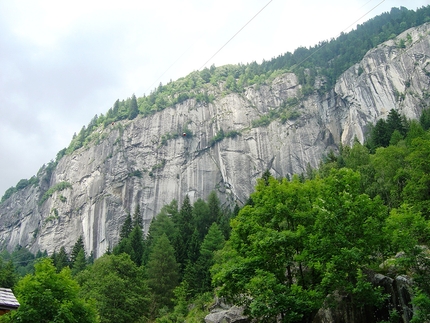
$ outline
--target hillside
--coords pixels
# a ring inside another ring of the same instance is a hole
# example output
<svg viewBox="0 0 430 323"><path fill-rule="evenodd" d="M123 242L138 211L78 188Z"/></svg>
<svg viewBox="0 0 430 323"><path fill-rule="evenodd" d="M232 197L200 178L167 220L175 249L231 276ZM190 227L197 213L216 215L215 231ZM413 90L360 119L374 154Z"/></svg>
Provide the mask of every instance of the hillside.
<svg viewBox="0 0 430 323"><path fill-rule="evenodd" d="M97 257L116 244L119 238L119 229L127 214L137 206L141 207L146 233L152 219L164 205L175 199L181 204L187 194L193 202L200 198L206 199L214 189L225 206L243 205L264 171L268 169L275 177L290 177L318 165L322 157L332 150L337 150L339 144L351 145L356 137L362 143L369 126L385 116L393 109L411 119L417 118L429 103L430 55L430 23L408 30L368 51L363 58L340 75L323 73L312 75L312 68L303 63L300 70L279 69L260 74L261 81L240 82L240 72L236 78L229 73L244 67L227 66L216 69L215 76L225 72L225 77L199 83L203 73L194 72L182 80L160 87L151 96L119 102L103 117L96 118L73 139L71 145L57 156L56 161L42 168L36 177L21 185L5 198L0 206L0 245L12 249L17 243L33 251L46 250L50 253L62 246L69 250L81 235L86 249ZM191 88L169 94L168 89L187 85ZM336 82L331 80L330 75L336 75Z"/></svg>

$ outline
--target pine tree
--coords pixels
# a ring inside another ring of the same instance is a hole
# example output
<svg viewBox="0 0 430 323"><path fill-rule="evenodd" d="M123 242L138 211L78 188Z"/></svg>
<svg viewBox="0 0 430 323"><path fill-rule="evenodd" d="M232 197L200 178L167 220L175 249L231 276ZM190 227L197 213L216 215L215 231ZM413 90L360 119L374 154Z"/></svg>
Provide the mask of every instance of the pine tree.
<svg viewBox="0 0 430 323"><path fill-rule="evenodd" d="M131 247L131 252L130 256L134 263L138 266L142 265L143 251L144 253L143 235L141 227L137 224L133 229L128 239Z"/></svg>
<svg viewBox="0 0 430 323"><path fill-rule="evenodd" d="M220 219L221 214L220 203L219 199L215 191L213 191L209 194L208 199L209 217L208 222L209 224L207 230L209 230L209 228L214 222L218 222ZM205 236L207 233L206 231Z"/></svg>
<svg viewBox="0 0 430 323"><path fill-rule="evenodd" d="M402 117L396 110L392 109L391 109L387 117L387 128L389 137L391 138L391 136L395 130L398 130L402 136L406 136L406 127L403 122Z"/></svg>
<svg viewBox="0 0 430 323"><path fill-rule="evenodd" d="M199 256L199 251L201 243L197 229L195 229L191 237L187 250L187 259L188 263L193 264L196 262Z"/></svg>
<svg viewBox="0 0 430 323"><path fill-rule="evenodd" d="M201 246L198 259L192 268L188 267L184 278L188 283L192 294L194 295L198 293L206 292L212 290L210 269L214 264L214 252L223 248L225 240L223 235L217 223L213 223L208 232Z"/></svg>
<svg viewBox="0 0 430 323"><path fill-rule="evenodd" d="M69 267L70 263L68 255L65 250L65 248L63 245L60 249L60 252L56 255L55 262L55 266L57 270L57 272L60 272L63 268L68 267Z"/></svg>
<svg viewBox="0 0 430 323"><path fill-rule="evenodd" d="M156 305L156 308L159 309L165 306L172 308L172 300L174 296L173 290L178 285L179 279L179 269L175 257L175 252L169 240L165 234L164 234L156 240L152 249L147 266L147 277L148 285L151 289L153 293L153 299Z"/></svg>
<svg viewBox="0 0 430 323"><path fill-rule="evenodd" d="M84 244L83 242L83 238L84 237L80 236L73 247L70 256L70 260L72 267L73 267L78 255L80 252L82 250L84 254L84 257L86 257Z"/></svg>
<svg viewBox="0 0 430 323"><path fill-rule="evenodd" d="M142 229L143 227L143 219L140 208L140 205L136 205L134 214L133 215L133 227L137 226L138 224Z"/></svg>
<svg viewBox="0 0 430 323"><path fill-rule="evenodd" d="M180 266L182 273L188 261L188 249L190 245L191 238L194 231L193 224L193 209L190 203L189 195L186 195L180 211L176 220L175 224L178 229L178 233L175 244L176 252L176 258Z"/></svg>
<svg viewBox="0 0 430 323"><path fill-rule="evenodd" d="M133 93L131 100L130 99L129 110L129 114L128 119L132 120L137 117L137 116L139 112L137 102L136 97Z"/></svg>
<svg viewBox="0 0 430 323"><path fill-rule="evenodd" d="M73 263L72 274L74 276L85 269L87 265L87 263L84 249L80 249Z"/></svg>
<svg viewBox="0 0 430 323"><path fill-rule="evenodd" d="M151 224L149 228L147 237L144 241L144 250L143 263L146 264L153 246L153 242L157 240L161 235L166 234L170 241L176 241L178 229L176 227L170 215L171 213L168 212L166 207L166 205L154 219L153 217ZM177 207L176 210L177 213Z"/></svg>
<svg viewBox="0 0 430 323"><path fill-rule="evenodd" d="M210 210L208 205L204 200L199 198L193 205L193 218L194 226L197 230L199 234L199 238L200 242L202 242L212 222L210 222L210 214L211 210Z"/></svg>
<svg viewBox="0 0 430 323"><path fill-rule="evenodd" d="M132 221L130 213L128 213L126 218L121 228L120 234L120 238L121 240L128 237L130 234L132 230Z"/></svg>

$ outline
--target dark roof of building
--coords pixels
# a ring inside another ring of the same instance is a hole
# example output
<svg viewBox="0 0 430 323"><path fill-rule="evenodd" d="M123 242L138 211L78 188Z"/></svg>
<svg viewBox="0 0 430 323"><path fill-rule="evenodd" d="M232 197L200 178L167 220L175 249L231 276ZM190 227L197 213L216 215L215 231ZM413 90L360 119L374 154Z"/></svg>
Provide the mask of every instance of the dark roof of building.
<svg viewBox="0 0 430 323"><path fill-rule="evenodd" d="M19 303L13 293L11 289L7 288L0 288L0 308L3 309L14 309L18 308L20 304Z"/></svg>

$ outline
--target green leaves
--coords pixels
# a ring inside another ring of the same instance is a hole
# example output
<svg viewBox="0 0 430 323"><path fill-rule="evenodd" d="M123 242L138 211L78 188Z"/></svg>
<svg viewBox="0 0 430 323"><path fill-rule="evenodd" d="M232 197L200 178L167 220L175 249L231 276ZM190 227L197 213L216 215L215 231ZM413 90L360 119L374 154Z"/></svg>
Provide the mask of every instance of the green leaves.
<svg viewBox="0 0 430 323"><path fill-rule="evenodd" d="M96 311L90 302L85 301L79 297L79 286L77 282L72 279L69 268L65 268L59 274L49 259L45 258L35 265L35 274L25 276L16 286L15 292L21 305L12 315L13 321L28 322L97 322Z"/></svg>
<svg viewBox="0 0 430 323"><path fill-rule="evenodd" d="M117 323L126 322L134 322L149 313L149 290L144 278L143 268L139 268L130 258L126 253L119 255L105 255L97 259L91 267L78 275L77 277L82 287L81 296L85 299L94 299L102 322L113 322Z"/></svg>
<svg viewBox="0 0 430 323"><path fill-rule="evenodd" d="M366 303L373 304L381 298L381 291L369 283L363 269L383 259L385 239L381 233L388 213L380 198L371 199L368 195L361 193L361 182L360 173L344 168L338 170L332 169L326 178L316 178L302 182L295 178L290 182L286 180L277 181L272 176L258 182L255 192L251 196L253 204L245 206L231 222L232 228L231 236L223 250L217 253L216 263L212 269L214 282L218 288L219 294L247 307L248 313L259 320L270 322L280 316L283 322L295 322L310 319L312 315L321 305L326 295L335 292L351 295L354 307Z"/></svg>

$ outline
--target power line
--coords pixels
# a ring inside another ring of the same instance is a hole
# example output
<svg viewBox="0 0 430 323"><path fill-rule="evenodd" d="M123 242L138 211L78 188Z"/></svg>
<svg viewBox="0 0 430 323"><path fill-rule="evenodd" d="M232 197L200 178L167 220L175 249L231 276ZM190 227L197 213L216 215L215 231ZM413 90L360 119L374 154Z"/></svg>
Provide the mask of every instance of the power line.
<svg viewBox="0 0 430 323"><path fill-rule="evenodd" d="M363 18L366 16L384 2L386 1L384 0L378 3L378 4L368 11L363 15L359 18L357 19L347 27L340 32L337 37L338 37L344 32L350 28ZM317 49L308 56L298 63L297 66L299 66L315 54L328 45L328 42L326 42L326 43ZM366 3L366 4L370 2L371 0Z"/></svg>
<svg viewBox="0 0 430 323"><path fill-rule="evenodd" d="M145 93L151 90L151 89L154 85L155 84L178 62L193 46L190 46L166 69L155 81L151 84L145 92Z"/></svg>
<svg viewBox="0 0 430 323"><path fill-rule="evenodd" d="M245 27L263 11L273 0L271 0L263 7L250 19L233 35L230 39L201 66L197 71L201 70L204 66L218 54L226 45L242 31ZM146 93L151 90L151 89L172 67L177 64L177 63L193 46L193 45L188 48L170 65L151 85L145 92Z"/></svg>
<svg viewBox="0 0 430 323"><path fill-rule="evenodd" d="M273 0L270 0L251 18L226 42L196 71L198 71L204 68L208 62L210 62L223 48L239 34L242 30L262 12ZM149 91L173 66L177 64L177 62L194 46L191 46L185 50L157 79L157 80L153 82L149 88L145 92L145 93ZM383 3L386 0L382 0L378 4L368 11L363 15L357 19L347 27L340 32L338 36L347 30ZM298 66L300 65L326 46L328 44L325 44L319 48L312 53L296 65ZM368 0L361 8L365 7L369 3L374 0Z"/></svg>
<svg viewBox="0 0 430 323"><path fill-rule="evenodd" d="M245 28L248 24L262 12L273 0L270 0L267 4L258 11L254 16L233 35L227 42L210 57L198 70L200 70L211 60L233 39Z"/></svg>

